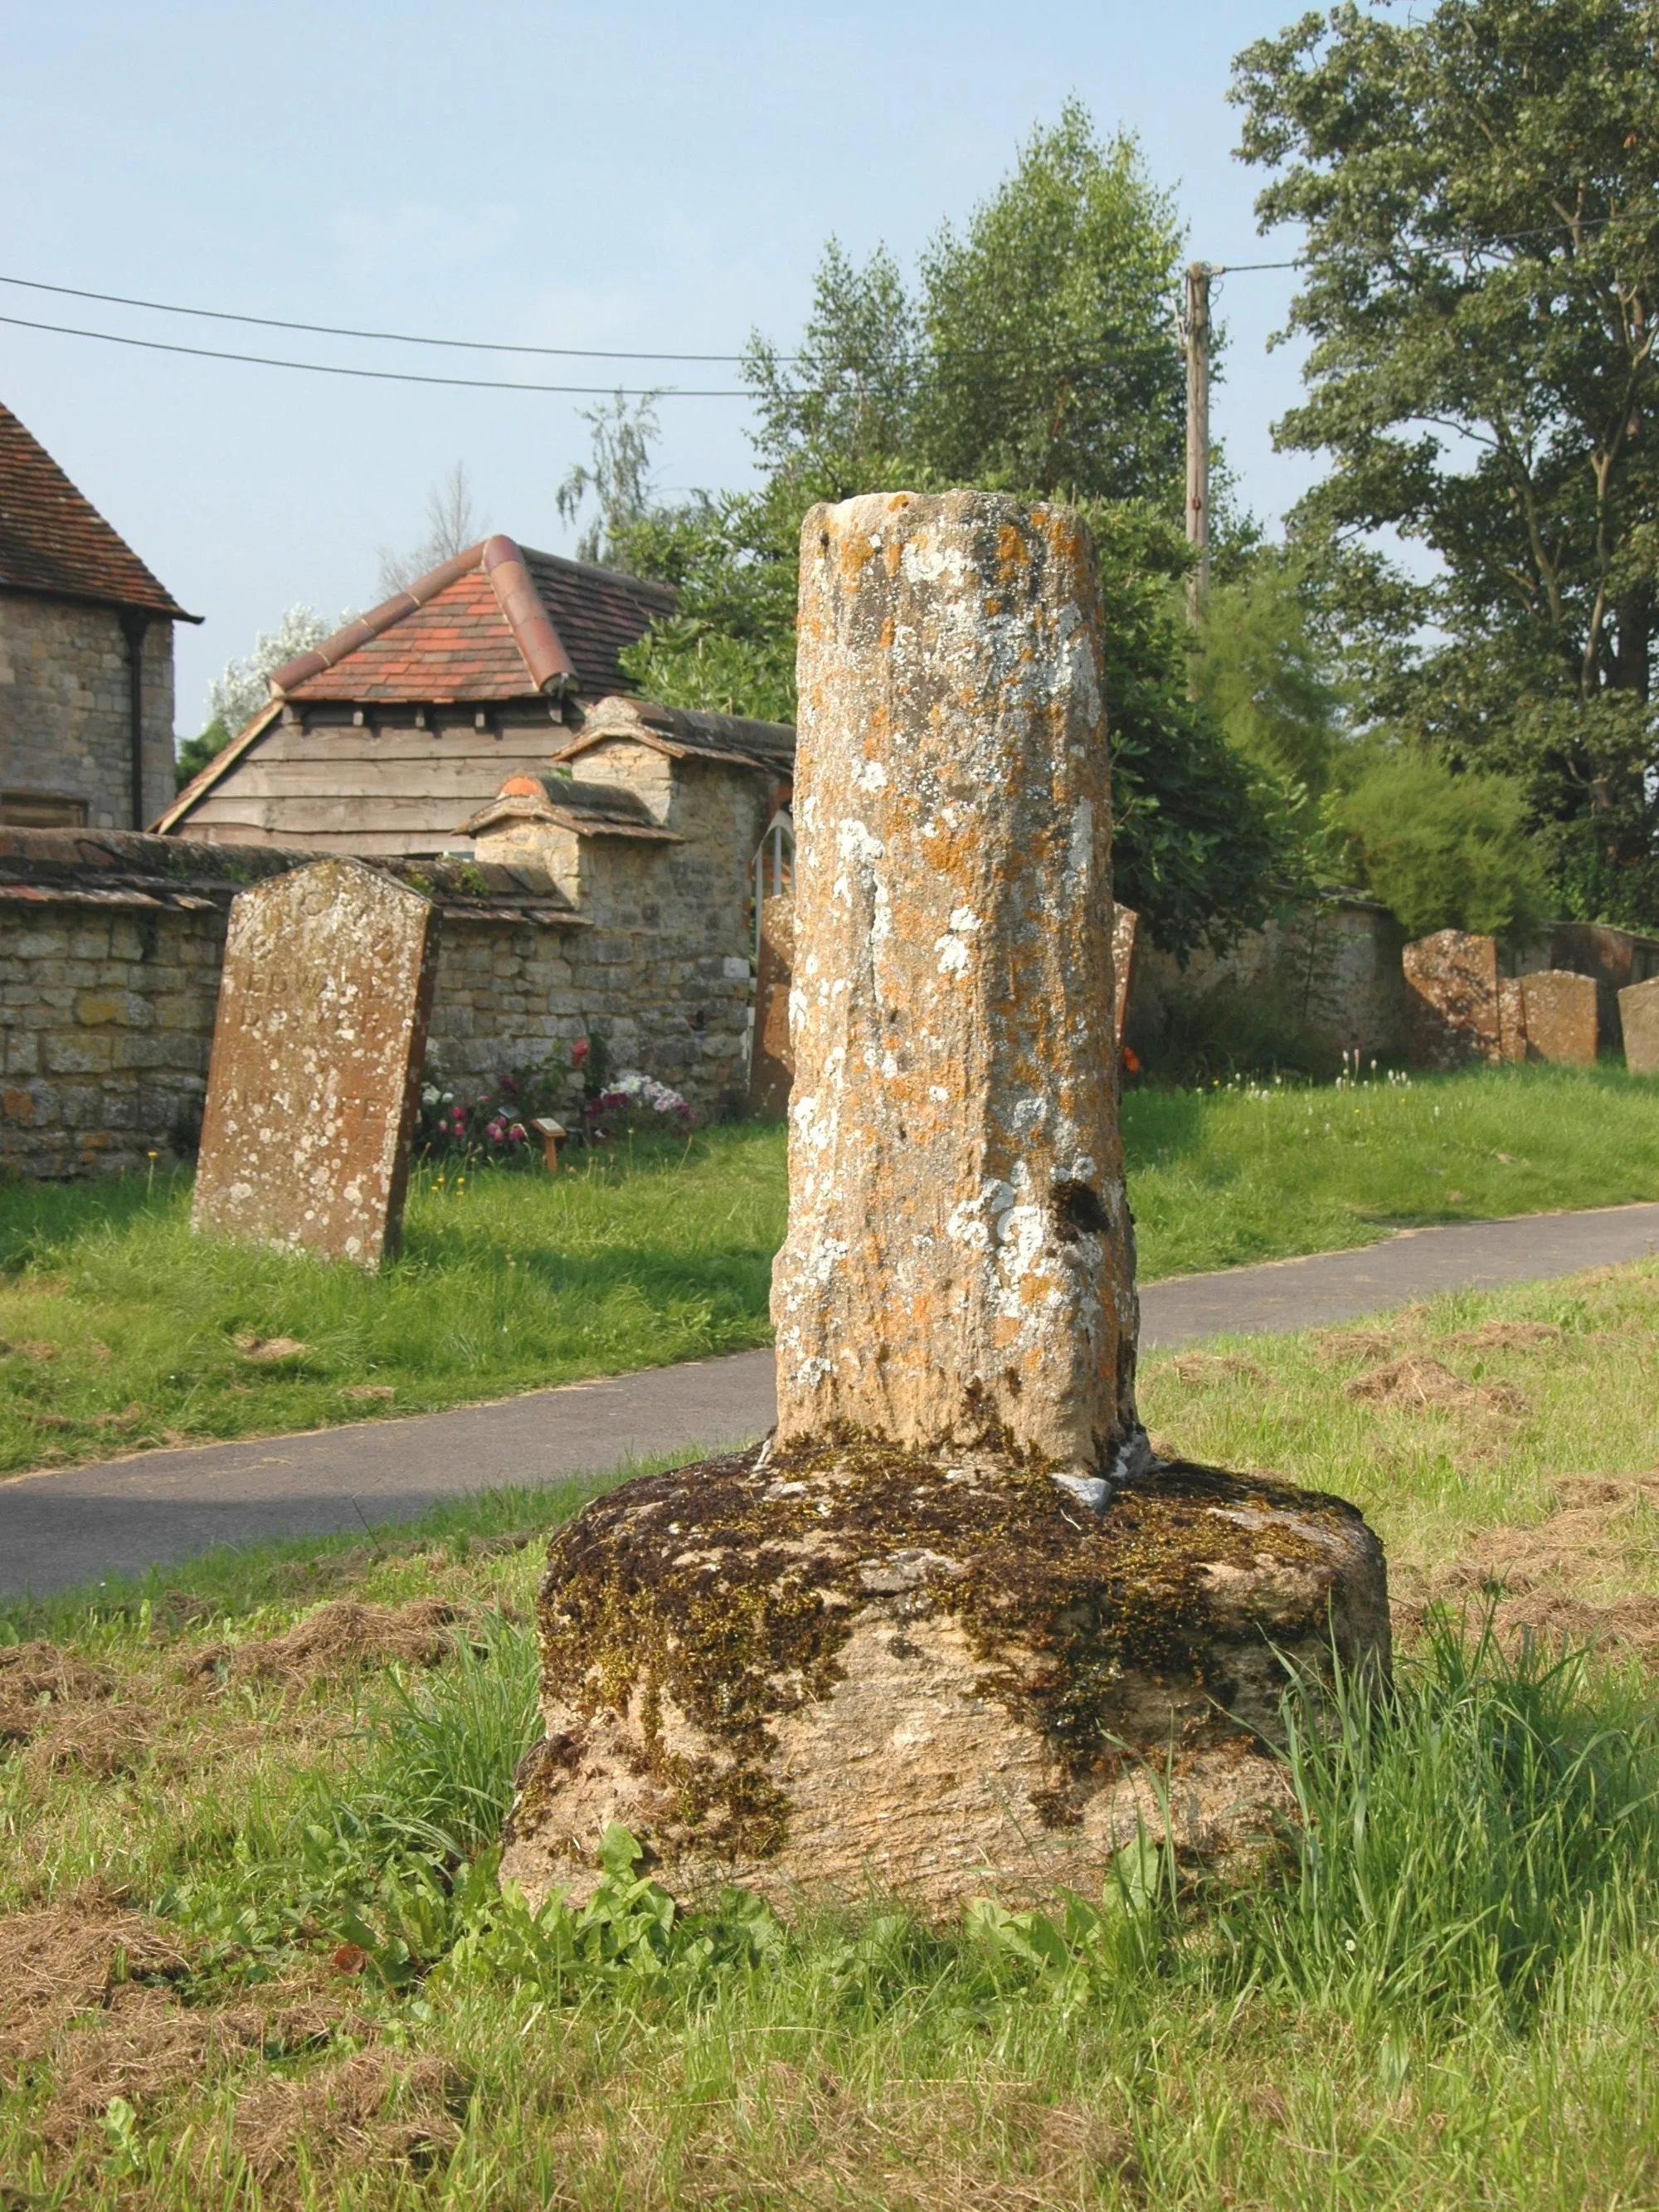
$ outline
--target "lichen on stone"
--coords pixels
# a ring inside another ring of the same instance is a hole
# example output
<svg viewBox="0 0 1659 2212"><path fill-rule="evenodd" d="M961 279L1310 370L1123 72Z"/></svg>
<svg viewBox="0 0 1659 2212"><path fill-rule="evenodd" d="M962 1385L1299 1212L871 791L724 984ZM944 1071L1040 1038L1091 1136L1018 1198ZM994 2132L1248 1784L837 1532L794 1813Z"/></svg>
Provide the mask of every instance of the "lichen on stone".
<svg viewBox="0 0 1659 2212"><path fill-rule="evenodd" d="M951 1620L966 1633L983 1694L1047 1741L1057 1765L1046 1816L1059 1826L1075 1818L1074 1788L1089 1790L1143 1749L1147 1685L1162 1697L1182 1750L1236 1736L1273 1725L1256 1678L1269 1645L1316 1661L1334 1632L1358 1660L1370 1632L1342 1618L1344 1571L1376 1547L1354 1508L1280 1484L1184 1464L1119 1488L1103 1515L1078 1506L1036 1463L927 1458L867 1442L777 1454L741 1453L635 1483L591 1506L554 1540L538 1607L546 1704L564 1720L522 1791L514 1826L525 1833L544 1813L561 1766L579 1762L584 1730L608 1717L673 1812L653 1845L663 1856L712 1844L747 1857L776 1854L789 1835L787 1792L776 1771L778 1724L834 1692L854 1626L878 1607L902 1636L907 1622Z"/></svg>

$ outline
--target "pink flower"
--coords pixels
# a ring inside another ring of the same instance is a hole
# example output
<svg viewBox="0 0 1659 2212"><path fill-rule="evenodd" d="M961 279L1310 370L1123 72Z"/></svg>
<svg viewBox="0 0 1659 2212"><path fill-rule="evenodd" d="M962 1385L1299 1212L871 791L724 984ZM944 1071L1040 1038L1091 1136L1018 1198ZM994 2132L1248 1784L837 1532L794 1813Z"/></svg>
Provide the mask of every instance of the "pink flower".
<svg viewBox="0 0 1659 2212"><path fill-rule="evenodd" d="M498 1144L504 1140L506 1134L506 1125L498 1118L491 1121L487 1126L486 1133L490 1141Z"/></svg>
<svg viewBox="0 0 1659 2212"><path fill-rule="evenodd" d="M576 1041L572 1048L571 1059L573 1066L580 1068L589 1058L590 1049L589 1039L584 1037Z"/></svg>

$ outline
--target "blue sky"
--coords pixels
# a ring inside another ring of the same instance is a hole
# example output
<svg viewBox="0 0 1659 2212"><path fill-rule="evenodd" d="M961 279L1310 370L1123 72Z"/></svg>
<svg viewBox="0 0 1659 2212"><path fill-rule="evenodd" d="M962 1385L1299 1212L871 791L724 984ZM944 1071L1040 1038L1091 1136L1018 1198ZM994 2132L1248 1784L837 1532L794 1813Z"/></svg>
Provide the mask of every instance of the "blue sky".
<svg viewBox="0 0 1659 2212"><path fill-rule="evenodd" d="M1238 120L1224 100L1233 53L1297 15L1290 0L1163 0L1163 4L76 4L3 0L0 123L0 274L246 313L531 343L735 352L754 326L786 343L799 331L819 247L832 231L859 257L884 239L907 267L942 218L960 217L1006 173L1024 136L1074 92L1103 126L1137 131L1152 174L1176 192L1194 254L1218 262L1281 257L1294 239L1259 240L1251 208L1259 179L1232 159ZM579 398L367 384L135 351L0 325L0 394L205 627L179 632L179 728L199 727L210 677L296 600L332 613L376 599L379 549L418 540L430 484L464 458L486 522L537 545L567 547L553 493L588 443ZM1273 453L1269 425L1298 391L1297 349L1267 350L1294 282L1290 272L1236 276L1220 290L1231 351L1215 417L1249 502L1272 523L1310 478L1306 459ZM0 313L365 365L454 367L473 360L199 324L0 287ZM666 488L739 483L750 467L741 402L665 399L659 472ZM620 370L570 375L507 364L495 373L609 383ZM726 384L729 371L647 372Z"/></svg>

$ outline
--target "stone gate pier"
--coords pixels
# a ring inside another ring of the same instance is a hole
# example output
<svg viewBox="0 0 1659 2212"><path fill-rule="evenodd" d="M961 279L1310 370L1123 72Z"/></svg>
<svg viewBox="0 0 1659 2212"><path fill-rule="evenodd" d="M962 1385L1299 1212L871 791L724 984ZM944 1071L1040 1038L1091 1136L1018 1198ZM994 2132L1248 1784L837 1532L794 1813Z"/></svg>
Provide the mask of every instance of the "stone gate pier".
<svg viewBox="0 0 1659 2212"><path fill-rule="evenodd" d="M647 1846L663 1884L685 1897L735 1881L779 1901L885 1892L937 1914L988 1893L1012 1900L1097 1885L1113 1853L1143 1827L1200 1856L1250 1848L1281 1809L1282 1771L1272 1757L1286 1671L1387 1670L1389 1638L1382 1547L1352 1506L1268 1480L1154 1459L1136 1412L1134 1254L1118 1127L1113 1018L1110 819L1097 589L1087 533L1070 510L962 493L872 495L814 510L803 526L789 1231L774 1273L780 1416L775 1436L757 1449L633 1483L590 1507L554 1540L539 1602L546 1735L522 1769L502 1871L535 1895L592 1891L599 1837L619 1820Z"/></svg>

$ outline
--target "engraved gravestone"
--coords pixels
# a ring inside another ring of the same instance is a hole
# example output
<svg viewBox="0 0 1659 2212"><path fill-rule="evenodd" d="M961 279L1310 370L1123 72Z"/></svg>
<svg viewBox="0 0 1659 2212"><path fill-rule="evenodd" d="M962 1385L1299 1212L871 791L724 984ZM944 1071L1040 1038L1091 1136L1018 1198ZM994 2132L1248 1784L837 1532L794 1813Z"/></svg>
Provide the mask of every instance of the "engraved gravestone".
<svg viewBox="0 0 1659 2212"><path fill-rule="evenodd" d="M356 861L330 860L294 871L240 894L232 909L218 1003L192 1213L192 1227L247 1242L304 1249L372 1268L397 1249L436 965L439 919L430 900Z"/></svg>
<svg viewBox="0 0 1659 2212"><path fill-rule="evenodd" d="M1521 979L1527 1057L1559 1064L1594 1067L1596 1062L1598 1038L1597 988L1594 978L1563 969L1529 973Z"/></svg>
<svg viewBox="0 0 1659 2212"><path fill-rule="evenodd" d="M1618 999L1626 1066L1631 1073L1659 1077L1659 975L1647 981L1620 990Z"/></svg>

